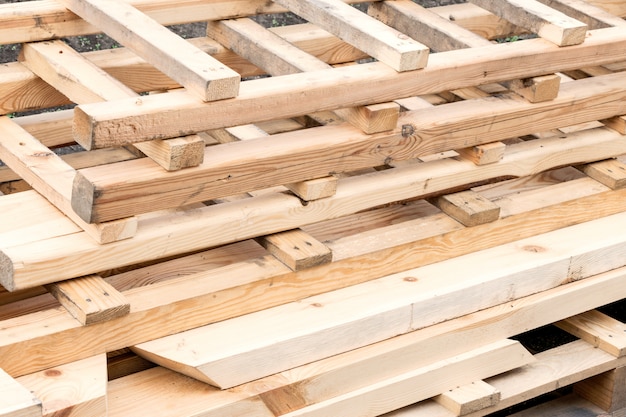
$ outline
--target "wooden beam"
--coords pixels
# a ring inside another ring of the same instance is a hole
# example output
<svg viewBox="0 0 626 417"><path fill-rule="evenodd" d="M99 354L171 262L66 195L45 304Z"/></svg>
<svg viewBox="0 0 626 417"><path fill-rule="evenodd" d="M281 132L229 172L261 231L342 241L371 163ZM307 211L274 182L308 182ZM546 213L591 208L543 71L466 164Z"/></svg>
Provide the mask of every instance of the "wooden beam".
<svg viewBox="0 0 626 417"><path fill-rule="evenodd" d="M238 96L240 77L237 73L197 48L196 48L126 2L115 0L62 0L63 5L94 25L102 28L110 36L133 51L182 85L196 96L205 101L218 100Z"/></svg>
<svg viewBox="0 0 626 417"><path fill-rule="evenodd" d="M75 180L72 201L74 210L86 221L104 221L125 217L142 212L175 206L183 202L202 201L275 185L322 177L337 169L338 164L346 171L382 165L394 160L404 160L445 151L473 146L577 123L586 120L595 120L626 112L625 74L615 74L565 83L558 99L541 103L530 103L512 94L453 103L443 106L403 113L395 130L385 134L367 135L346 125L328 126L277 135L267 138L237 143L223 144L205 153L205 164L179 172L177 177L146 166L140 160L118 164L117 177L112 167L101 168L97 167L80 170ZM179 181L185 188L164 189L161 178L166 174L168 181ZM308 163L305 169L294 161L312 162L313 157L316 163ZM264 164L274 169L260 172L258 167ZM343 156L340 164L336 155L341 152ZM542 117L549 111L554 117ZM225 169L229 172L225 181ZM164 197L157 200L158 193Z"/></svg>
<svg viewBox="0 0 626 417"><path fill-rule="evenodd" d="M296 271L331 262L332 260L332 252L328 247L300 229L296 229L258 238L257 241L273 255L292 270Z"/></svg>
<svg viewBox="0 0 626 417"><path fill-rule="evenodd" d="M57 283L50 284L46 287L51 294L65 307L67 311L83 325L88 325L117 318L125 315L130 312L130 305L123 295L100 277L94 275L74 279Z"/></svg>
<svg viewBox="0 0 626 417"><path fill-rule="evenodd" d="M509 81L503 83L506 87L525 98L532 103L536 103L553 100L558 96L561 81L561 77L556 74L547 75L534 77L517 80Z"/></svg>
<svg viewBox="0 0 626 417"><path fill-rule="evenodd" d="M503 157L505 152L506 146L503 142L494 142L486 144L478 145L468 148L458 149L457 151L461 157L468 159L478 165L484 165L499 162Z"/></svg>
<svg viewBox="0 0 626 417"><path fill-rule="evenodd" d="M511 156L497 164L477 166L470 162L447 159L383 171L340 180L337 195L303 205L298 198L280 193L268 194L238 202L209 206L188 211L182 217L175 211L164 216L158 221L148 215L132 241L121 241L107 245L87 244L81 234L63 236L43 242L35 251L27 244L19 246L4 245L0 257L1 283L11 289L50 283L50 279L61 280L149 260L227 243L237 240L278 232L332 218L339 217L392 202L423 196L486 179L511 175L522 176L549 169L548 160L552 167L568 165L584 160L606 158L608 154L620 154L624 148L624 137L604 128L594 131L584 131L568 136L566 148L561 137L532 141L510 146ZM64 266L54 274L49 273L54 266ZM242 224L242 216L248 220Z"/></svg>
<svg viewBox="0 0 626 417"><path fill-rule="evenodd" d="M0 120L0 130L3 134L3 140L0 146L0 157L10 168L24 179L55 206L92 237L97 243L108 243L129 238L135 234L137 227L137 219L133 217L107 223L91 224L82 220L71 207L71 194L72 184L76 171L55 154L10 119L4 116Z"/></svg>
<svg viewBox="0 0 626 417"><path fill-rule="evenodd" d="M530 39L511 48L504 44L433 54L429 66L418 72L396 73L381 63L372 63L326 70L246 81L237 98L216 103L201 103L185 93L172 93L166 96L156 95L144 97L142 106L137 106L135 101L120 100L115 107L96 103L78 106L75 110L76 140L88 148L112 146L111 136L117 145L157 138L174 137L224 127L241 125L279 118L287 118L324 110L398 100L398 91L405 97L475 86L477 76L485 83L502 81L619 61L624 58L618 53L626 44L626 35L621 28L608 28L595 31L583 44L567 48L559 48L540 39ZM232 116L226 119L220 116L225 112ZM270 90L272 100L268 102L267 95ZM373 73L377 74L375 84L372 79ZM362 89L366 83L372 88Z"/></svg>
<svg viewBox="0 0 626 417"><path fill-rule="evenodd" d="M409 71L425 67L428 59L428 48L405 35L391 28L338 0L308 0L304 1L286 0L279 0L277 3L351 44L398 71Z"/></svg>
<svg viewBox="0 0 626 417"><path fill-rule="evenodd" d="M545 39L559 46L569 46L583 43L587 35L587 25L570 17L535 0L469 0L473 3L517 25L525 28Z"/></svg>
<svg viewBox="0 0 626 417"><path fill-rule="evenodd" d="M618 410L626 408L626 395L623 388L626 384L626 366L620 366L615 369L606 372L579 382L574 385L574 392L584 398L599 406L608 413L612 413Z"/></svg>
<svg viewBox="0 0 626 417"><path fill-rule="evenodd" d="M501 393L496 388L481 380L454 388L433 398L434 401L450 410L455 416L461 416L482 410L486 408L495 406L500 400Z"/></svg>
<svg viewBox="0 0 626 417"><path fill-rule="evenodd" d="M626 26L626 22L621 17L610 13L601 7L601 2L597 5L592 2L581 0L538 0L542 3L588 25L590 29L596 29L614 26Z"/></svg>
<svg viewBox="0 0 626 417"><path fill-rule="evenodd" d="M100 417L107 414L107 366L106 357L104 353L99 355L20 377L17 380L41 400L45 416L52 417L60 415L71 417Z"/></svg>
<svg viewBox="0 0 626 417"><path fill-rule="evenodd" d="M626 353L626 325L598 311L593 310L571 317L555 324L560 328L617 357L623 357Z"/></svg>
<svg viewBox="0 0 626 417"><path fill-rule="evenodd" d="M40 400L29 390L10 376L0 368L0 416L5 417L42 417L42 406Z"/></svg>

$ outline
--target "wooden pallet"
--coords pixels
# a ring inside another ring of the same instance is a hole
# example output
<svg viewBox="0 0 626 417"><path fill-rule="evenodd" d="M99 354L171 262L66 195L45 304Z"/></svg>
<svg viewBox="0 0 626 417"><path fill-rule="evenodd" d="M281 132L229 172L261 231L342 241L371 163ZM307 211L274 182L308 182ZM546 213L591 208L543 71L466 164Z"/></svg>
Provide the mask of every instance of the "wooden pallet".
<svg viewBox="0 0 626 417"><path fill-rule="evenodd" d="M620 231L626 224L626 4L605 0L474 0L466 4L426 9L406 0L372 2L366 14L350 6L362 1L314 0L179 2L168 1L49 0L0 5L0 40L24 44L18 61L0 66L0 113L0 147L0 213L0 399L0 416L47 415L417 416L488 415L565 386L596 405L597 414L623 412L623 322L596 310L626 298L622 283L626 269L626 243ZM516 336L552 323L581 338L542 352L529 352ZM58 38L105 32L123 47L80 54ZM267 30L250 17L287 10L298 14L310 23ZM182 40L163 26L207 20L207 37ZM79 143L87 150L58 157L53 148ZM52 113L22 114L70 103L76 107ZM514 35L529 35L513 44L493 41Z"/></svg>

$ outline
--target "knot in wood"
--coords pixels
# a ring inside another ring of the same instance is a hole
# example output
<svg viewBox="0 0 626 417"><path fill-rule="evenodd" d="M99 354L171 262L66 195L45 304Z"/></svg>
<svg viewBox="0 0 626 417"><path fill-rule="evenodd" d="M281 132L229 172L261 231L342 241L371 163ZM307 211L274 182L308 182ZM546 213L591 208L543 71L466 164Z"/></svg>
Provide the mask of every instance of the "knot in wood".
<svg viewBox="0 0 626 417"><path fill-rule="evenodd" d="M408 124L404 124L406 125L402 125L401 134L404 138L406 138L413 135L415 133L415 129L412 125Z"/></svg>

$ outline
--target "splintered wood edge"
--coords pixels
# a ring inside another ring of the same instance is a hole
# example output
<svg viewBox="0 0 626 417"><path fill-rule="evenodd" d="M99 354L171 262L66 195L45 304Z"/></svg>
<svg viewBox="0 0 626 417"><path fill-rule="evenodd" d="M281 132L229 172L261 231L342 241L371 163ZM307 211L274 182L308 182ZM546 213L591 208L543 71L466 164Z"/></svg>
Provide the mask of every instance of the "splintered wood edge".
<svg viewBox="0 0 626 417"><path fill-rule="evenodd" d="M17 290L14 280L14 267L12 259L6 254L0 250L0 284L7 290L11 292Z"/></svg>

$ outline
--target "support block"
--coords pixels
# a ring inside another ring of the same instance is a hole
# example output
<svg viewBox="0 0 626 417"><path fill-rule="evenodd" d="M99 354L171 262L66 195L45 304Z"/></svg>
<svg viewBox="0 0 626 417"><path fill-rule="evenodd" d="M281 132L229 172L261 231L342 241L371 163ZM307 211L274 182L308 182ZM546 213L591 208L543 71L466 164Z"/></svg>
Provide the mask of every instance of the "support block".
<svg viewBox="0 0 626 417"><path fill-rule="evenodd" d="M96 275L92 275L52 284L46 286L49 292L67 309L69 313L84 325L87 325L110 320L126 315L130 312L130 305L124 296L100 277Z"/></svg>
<svg viewBox="0 0 626 417"><path fill-rule="evenodd" d="M554 100L558 95L560 85L561 77L555 74L540 76L510 81L503 83L506 87L533 103Z"/></svg>
<svg viewBox="0 0 626 417"><path fill-rule="evenodd" d="M560 328L617 357L623 357L626 353L626 324L612 318L596 310L592 310L569 318L561 321L556 324Z"/></svg>
<svg viewBox="0 0 626 417"><path fill-rule="evenodd" d="M328 263L332 261L332 253L328 247L300 229L295 229L288 231L279 233L258 238L258 242L268 250L272 254L292 270L296 271Z"/></svg>
<svg viewBox="0 0 626 417"><path fill-rule="evenodd" d="M503 142L494 142L482 145L478 145L468 148L461 149L457 151L461 157L472 161L477 165L484 165L497 162L503 158L506 146Z"/></svg>
<svg viewBox="0 0 626 417"><path fill-rule="evenodd" d="M626 187L626 164L616 159L610 159L603 161L586 165L583 170L588 176L612 189L620 189Z"/></svg>
<svg viewBox="0 0 626 417"><path fill-rule="evenodd" d="M626 408L626 392L624 388L626 385L626 367L623 366L598 375L580 382L574 385L574 392L603 409L609 413Z"/></svg>
<svg viewBox="0 0 626 417"><path fill-rule="evenodd" d="M441 210L464 225L469 227L491 222L499 219L500 209L497 205L474 191L469 190L440 197L437 199L436 203Z"/></svg>
<svg viewBox="0 0 626 417"><path fill-rule="evenodd" d="M488 407L495 406L500 400L501 394L496 388L481 380L452 389L433 398L433 400L450 410L457 416L461 416L482 410Z"/></svg>

